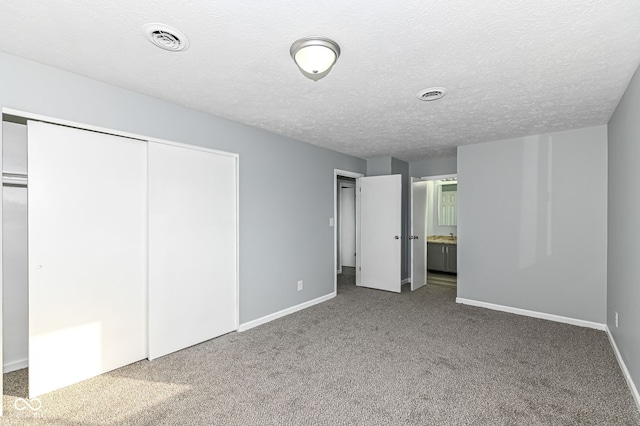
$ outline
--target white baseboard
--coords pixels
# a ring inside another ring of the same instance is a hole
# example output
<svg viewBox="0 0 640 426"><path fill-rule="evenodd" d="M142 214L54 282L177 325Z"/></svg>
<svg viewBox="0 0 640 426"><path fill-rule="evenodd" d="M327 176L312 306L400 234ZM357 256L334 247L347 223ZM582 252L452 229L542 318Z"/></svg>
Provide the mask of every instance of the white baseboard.
<svg viewBox="0 0 640 426"><path fill-rule="evenodd" d="M500 305L457 297L456 300L457 303L479 307L521 315L569 324L604 331L608 330L606 324L577 319L551 314Z"/></svg>
<svg viewBox="0 0 640 426"><path fill-rule="evenodd" d="M617 360L620 367L637 406L637 407L640 412L640 395L636 386L632 379L624 361L619 350L615 341L608 327L607 326L606 331L609 338L610 343L614 351Z"/></svg>
<svg viewBox="0 0 640 426"><path fill-rule="evenodd" d="M24 360L20 360L4 364L3 369L3 373L7 373L29 367L28 366L28 359L22 359Z"/></svg>
<svg viewBox="0 0 640 426"><path fill-rule="evenodd" d="M401 282L401 286L402 285L406 284L411 283L411 278L405 278L407 279L403 279Z"/></svg>
<svg viewBox="0 0 640 426"><path fill-rule="evenodd" d="M333 292L329 294L312 300L277 312L240 325L238 329L239 332L245 331L255 327L266 323L301 310L323 302L331 299L336 297L337 292Z"/></svg>

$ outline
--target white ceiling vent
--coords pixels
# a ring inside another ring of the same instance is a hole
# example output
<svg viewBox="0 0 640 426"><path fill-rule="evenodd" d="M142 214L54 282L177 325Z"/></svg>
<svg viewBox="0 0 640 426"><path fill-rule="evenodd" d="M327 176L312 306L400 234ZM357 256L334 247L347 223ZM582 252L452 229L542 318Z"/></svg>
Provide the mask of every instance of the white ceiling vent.
<svg viewBox="0 0 640 426"><path fill-rule="evenodd" d="M143 33L148 40L155 45L165 50L176 52L186 50L189 46L189 40L183 33L169 26L158 23L150 23L143 26Z"/></svg>
<svg viewBox="0 0 640 426"><path fill-rule="evenodd" d="M448 89L441 87L435 87L420 91L417 95L418 99L425 101L434 101L440 99L446 95Z"/></svg>

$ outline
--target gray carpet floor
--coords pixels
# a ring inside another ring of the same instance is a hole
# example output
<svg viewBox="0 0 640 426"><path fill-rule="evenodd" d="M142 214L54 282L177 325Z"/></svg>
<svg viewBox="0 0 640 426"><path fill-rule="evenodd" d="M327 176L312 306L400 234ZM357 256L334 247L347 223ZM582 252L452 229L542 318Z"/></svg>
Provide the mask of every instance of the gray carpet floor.
<svg viewBox="0 0 640 426"><path fill-rule="evenodd" d="M355 287L352 274L341 275L337 298L242 333L232 333L151 362L141 361L75 385L41 396L38 411L25 406L18 398L26 396L26 370L5 374L4 425L446 425L640 425L640 417L604 332L456 304L454 288L430 285L413 292L391 293Z"/></svg>

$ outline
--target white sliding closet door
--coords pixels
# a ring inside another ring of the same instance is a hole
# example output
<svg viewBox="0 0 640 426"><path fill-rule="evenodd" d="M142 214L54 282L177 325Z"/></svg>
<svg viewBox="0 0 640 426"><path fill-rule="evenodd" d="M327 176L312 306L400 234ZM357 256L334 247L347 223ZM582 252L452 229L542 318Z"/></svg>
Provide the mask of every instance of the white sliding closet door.
<svg viewBox="0 0 640 426"><path fill-rule="evenodd" d="M149 359L153 359L237 329L237 270L236 247L237 238L236 157L188 147L149 142Z"/></svg>
<svg viewBox="0 0 640 426"><path fill-rule="evenodd" d="M146 358L146 142L77 129L30 121L28 125L28 156L29 178L28 201L29 251L29 392L31 398L139 360Z"/></svg>

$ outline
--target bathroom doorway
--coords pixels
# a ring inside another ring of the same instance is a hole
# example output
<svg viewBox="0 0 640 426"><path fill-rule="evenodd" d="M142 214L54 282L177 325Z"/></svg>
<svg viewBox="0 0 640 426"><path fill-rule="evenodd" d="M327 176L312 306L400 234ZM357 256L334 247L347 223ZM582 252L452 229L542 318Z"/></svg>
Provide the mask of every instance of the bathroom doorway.
<svg viewBox="0 0 640 426"><path fill-rule="evenodd" d="M453 287L457 287L457 175L452 175L424 177L422 179L427 181L427 207L426 212L427 236L427 284Z"/></svg>

